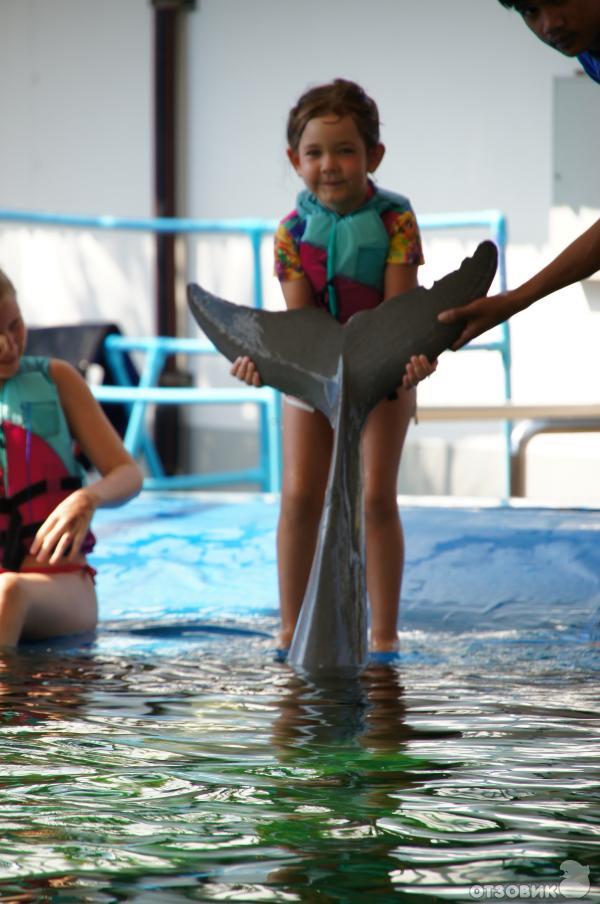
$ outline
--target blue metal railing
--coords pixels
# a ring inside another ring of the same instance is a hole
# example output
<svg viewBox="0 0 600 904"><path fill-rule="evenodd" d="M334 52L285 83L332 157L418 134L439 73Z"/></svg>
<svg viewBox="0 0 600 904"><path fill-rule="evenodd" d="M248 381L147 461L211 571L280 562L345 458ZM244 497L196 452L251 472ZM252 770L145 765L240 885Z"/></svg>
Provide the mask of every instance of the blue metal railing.
<svg viewBox="0 0 600 904"><path fill-rule="evenodd" d="M453 214L437 214L421 216L418 220L421 230L480 228L488 229L498 250L498 281L499 291L507 291L506 263L507 225L505 215L498 210L483 210L476 212L465 212ZM488 341L477 339L471 342L464 350L491 350L501 352L504 372L504 392L506 401L511 398L511 364L510 331L509 324L506 322L500 325L500 338L496 341Z"/></svg>
<svg viewBox="0 0 600 904"><path fill-rule="evenodd" d="M150 475L144 482L145 489L195 489L239 483L258 483L263 491L279 492L281 483L280 394L270 387L248 387L242 384L233 388L211 387L159 387L158 382L167 358L173 354L198 355L216 355L216 349L207 339L181 339L165 337L132 338L110 334L105 340L106 356L120 386L95 386L91 388L99 402L128 404L129 416L123 444L136 459L143 453ZM234 471L222 471L203 474L165 475L161 460L146 429L145 416L148 404L195 405L239 405L248 403L258 406L261 419L258 466ZM144 353L145 359L139 383L133 386L125 364L124 355L135 351Z"/></svg>
<svg viewBox="0 0 600 904"><path fill-rule="evenodd" d="M166 356L170 353L200 354L215 353L214 347L204 340L155 338L129 339L122 337L108 337L107 352L111 356L121 387L98 387L94 390L101 401L126 401L130 406L130 420L125 439L127 447L136 454L144 454L150 471L146 484L149 488L198 487L258 479L263 490L276 491L280 488L280 444L273 438L279 427L279 398L275 391L264 387L264 400L254 388L226 389L167 388L156 386ZM165 476L160 461L143 427L146 404L233 404L250 401L260 406L260 463L258 468L232 474L220 473L197 475ZM126 218L107 215L83 216L0 209L0 222L32 226L189 235L240 235L248 237L252 248L253 305L262 308L264 299L260 253L263 239L274 232L277 226L275 221L256 219L222 220L204 220L185 218ZM421 231L485 229L498 247L498 280L500 291L506 290L506 218L499 210L422 215L418 220ZM464 350L496 351L502 356L504 400L511 399L511 354L509 325L505 323L499 327L499 339L490 341L473 340ZM146 352L146 366L139 389L129 386L125 370L118 362L119 355L134 349ZM508 495L510 484L510 422L505 422L505 483Z"/></svg>
<svg viewBox="0 0 600 904"><path fill-rule="evenodd" d="M506 260L507 224L505 215L500 211L492 209L473 212L461 212L454 214L440 214L426 215L418 219L421 230L480 228L488 229L498 249L498 283L499 291L506 291L507 287ZM499 339L490 341L475 339L460 351L497 351L501 356L503 371L503 386L504 400L509 402L512 397L511 369L512 363L509 322L504 322L499 327ZM505 420L503 424L504 450L504 476L505 498L510 497L511 477L511 436L513 425L511 421Z"/></svg>

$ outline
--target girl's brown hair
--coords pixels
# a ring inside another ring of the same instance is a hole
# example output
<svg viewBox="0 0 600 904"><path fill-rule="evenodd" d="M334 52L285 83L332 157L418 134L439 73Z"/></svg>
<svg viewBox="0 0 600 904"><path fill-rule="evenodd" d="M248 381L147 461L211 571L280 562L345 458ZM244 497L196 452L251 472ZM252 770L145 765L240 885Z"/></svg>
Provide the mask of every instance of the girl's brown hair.
<svg viewBox="0 0 600 904"><path fill-rule="evenodd" d="M312 88L303 94L289 113L287 125L287 138L290 149L295 152L298 148L302 134L309 120L329 113L340 117L351 116L369 151L379 144L379 112L376 104L359 85L351 81L338 78L332 82Z"/></svg>

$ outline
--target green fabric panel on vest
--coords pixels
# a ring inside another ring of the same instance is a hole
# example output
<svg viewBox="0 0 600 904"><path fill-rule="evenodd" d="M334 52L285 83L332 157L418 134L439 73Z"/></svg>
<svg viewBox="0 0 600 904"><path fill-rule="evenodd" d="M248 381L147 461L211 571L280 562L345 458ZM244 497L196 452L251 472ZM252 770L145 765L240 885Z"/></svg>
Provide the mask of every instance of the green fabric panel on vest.
<svg viewBox="0 0 600 904"><path fill-rule="evenodd" d="M389 237L379 214L372 210L365 210L356 214L337 219L324 212L308 215L302 241L320 247L327 249L330 239L331 231L335 229L335 260L332 268L335 275L342 275L361 283L379 288L382 287L384 269L389 247Z"/></svg>
<svg viewBox="0 0 600 904"><path fill-rule="evenodd" d="M70 474L83 478L85 473L73 455L73 442L60 401L57 389L49 373L49 358L25 356L21 359L19 371L0 388L0 422L8 421L42 437L61 459ZM6 472L6 452L3 434L0 438L0 464L2 471Z"/></svg>
<svg viewBox="0 0 600 904"><path fill-rule="evenodd" d="M407 198L388 192L377 190L361 209L344 217L323 206L313 194L307 191L300 193L297 200L297 211L307 221L301 241L326 250L332 245L331 239L334 232L335 261L328 261L328 272L347 277L360 283L379 289L383 289L383 277L390 239L381 217L382 212L395 208L410 208Z"/></svg>

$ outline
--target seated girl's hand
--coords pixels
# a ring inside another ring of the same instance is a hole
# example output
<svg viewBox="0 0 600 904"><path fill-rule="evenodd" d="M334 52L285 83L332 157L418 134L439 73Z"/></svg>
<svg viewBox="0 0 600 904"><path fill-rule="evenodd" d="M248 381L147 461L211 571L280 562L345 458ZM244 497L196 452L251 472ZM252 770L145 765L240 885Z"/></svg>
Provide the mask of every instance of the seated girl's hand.
<svg viewBox="0 0 600 904"><path fill-rule="evenodd" d="M230 370L231 375L251 386L260 387L262 383L260 376L254 364L248 356L238 357L233 363Z"/></svg>
<svg viewBox="0 0 600 904"><path fill-rule="evenodd" d="M62 560L73 561L77 559L81 545L88 531L97 504L95 496L85 487L72 493L58 505L43 523L37 532L29 551L41 563L55 564Z"/></svg>
<svg viewBox="0 0 600 904"><path fill-rule="evenodd" d="M411 357L406 369L402 384L404 389L409 389L416 386L422 380L434 373L437 367L438 361L436 358L431 364L425 355L416 355Z"/></svg>

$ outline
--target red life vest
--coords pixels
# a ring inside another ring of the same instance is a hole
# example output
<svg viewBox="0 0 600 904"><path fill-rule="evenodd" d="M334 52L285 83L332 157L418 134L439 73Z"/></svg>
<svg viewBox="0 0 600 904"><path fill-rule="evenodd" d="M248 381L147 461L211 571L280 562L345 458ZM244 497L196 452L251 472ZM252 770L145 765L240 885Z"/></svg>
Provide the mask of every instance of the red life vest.
<svg viewBox="0 0 600 904"><path fill-rule="evenodd" d="M72 443L56 387L48 374L48 359L24 357L18 374L5 383L0 394L1 407L0 442L1 449L0 476L0 563L5 569L18 571L39 527L60 502L83 485L83 472L79 467L71 450ZM90 552L96 542L93 534L89 531L80 550L85 554Z"/></svg>

